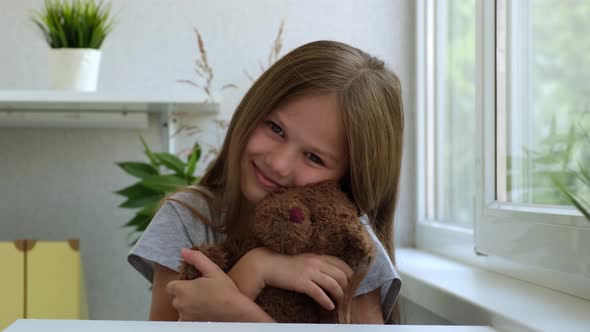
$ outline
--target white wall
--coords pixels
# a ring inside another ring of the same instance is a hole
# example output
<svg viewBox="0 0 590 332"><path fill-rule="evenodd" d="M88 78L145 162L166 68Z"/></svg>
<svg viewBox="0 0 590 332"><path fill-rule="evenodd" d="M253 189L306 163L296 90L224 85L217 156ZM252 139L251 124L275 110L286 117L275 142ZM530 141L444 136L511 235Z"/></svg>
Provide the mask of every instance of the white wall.
<svg viewBox="0 0 590 332"><path fill-rule="evenodd" d="M242 71L259 74L257 61L266 59L281 20L285 18L284 46L282 54L306 42L321 39L339 40L363 49L383 59L400 77L403 85L406 113L406 152L395 238L397 246L413 246L414 231L411 223L415 218L415 197L414 146L414 2L410 0L282 0L217 1L160 0L113 0L118 23L104 45L99 90L129 90L169 92L192 89L175 81L184 78L193 79L192 68L197 52L193 26L201 31L218 86L228 83L238 84L239 88L222 92L222 117L229 118L250 83ZM91 319L145 319L149 311L149 284L126 264L126 232L120 227L132 216L131 212L115 207L122 201L111 192L134 182L113 165L117 161L143 159L136 132L131 130L101 129L0 129L0 242L26 237L54 240L80 236ZM42 7L43 0L4 1L0 5L0 89L44 89L48 84L46 45L28 19L29 10ZM152 116L150 128L140 132L156 150L160 149L160 129L156 118Z"/></svg>

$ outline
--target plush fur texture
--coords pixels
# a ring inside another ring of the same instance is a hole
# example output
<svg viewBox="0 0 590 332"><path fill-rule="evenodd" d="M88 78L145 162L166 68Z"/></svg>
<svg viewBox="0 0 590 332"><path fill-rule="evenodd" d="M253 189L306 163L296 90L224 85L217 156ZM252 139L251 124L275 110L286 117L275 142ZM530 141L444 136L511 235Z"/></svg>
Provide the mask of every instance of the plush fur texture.
<svg viewBox="0 0 590 332"><path fill-rule="evenodd" d="M364 226L360 223L358 209L340 189L336 182L323 182L311 186L282 189L269 195L256 206L254 220L249 233L229 236L222 243L192 248L201 251L226 272L230 270L242 256L252 249L263 246L279 253L290 254L312 253L335 256L347 263L357 274L346 293L351 297L373 259L373 243ZM325 311L316 302L306 295L267 286L257 297L256 303L278 322L303 323L313 323L324 322L331 323L342 322L337 310ZM199 272L191 266L182 262L180 275L180 279L191 280L201 276Z"/></svg>

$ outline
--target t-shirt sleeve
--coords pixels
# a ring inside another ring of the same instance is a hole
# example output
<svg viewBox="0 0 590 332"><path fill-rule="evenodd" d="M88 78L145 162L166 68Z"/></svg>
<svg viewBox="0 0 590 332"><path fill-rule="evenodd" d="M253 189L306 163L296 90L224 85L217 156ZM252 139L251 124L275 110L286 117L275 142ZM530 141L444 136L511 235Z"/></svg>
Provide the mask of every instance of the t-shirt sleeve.
<svg viewBox="0 0 590 332"><path fill-rule="evenodd" d="M149 281L152 282L153 278L154 263L156 263L178 272L181 259L180 252L181 248L185 247L190 248L191 246L190 239L184 230L178 213L174 207L170 202L165 202L156 214L146 229L128 255L128 262Z"/></svg>
<svg viewBox="0 0 590 332"><path fill-rule="evenodd" d="M366 228L374 243L375 247L375 259L369 271L359 286L356 292L356 296L368 293L380 287L381 301L384 319L386 322L392 313L393 307L399 295L401 287L401 279L386 251L369 224L366 216L362 216L361 221Z"/></svg>
<svg viewBox="0 0 590 332"><path fill-rule="evenodd" d="M128 262L149 281L153 281L154 262L159 264L175 271L179 270L181 259L181 249L201 245L209 239L208 232L212 232L200 219L196 218L189 209L174 201L166 201L161 207L137 242L131 249L128 255ZM189 204L200 211L207 211L202 207L205 203L199 199L195 198L193 194L180 192L172 197Z"/></svg>

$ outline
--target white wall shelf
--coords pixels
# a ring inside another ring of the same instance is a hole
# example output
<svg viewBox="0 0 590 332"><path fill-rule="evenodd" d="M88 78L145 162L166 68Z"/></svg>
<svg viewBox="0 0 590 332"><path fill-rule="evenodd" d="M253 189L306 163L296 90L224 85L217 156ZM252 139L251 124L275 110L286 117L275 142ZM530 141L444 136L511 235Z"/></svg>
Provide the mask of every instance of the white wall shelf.
<svg viewBox="0 0 590 332"><path fill-rule="evenodd" d="M220 104L218 96L212 103L203 92L196 90L194 92L165 94L157 92L147 91L78 92L70 91L38 90L0 90L0 127L43 128L116 128L132 129L149 128L148 113L160 114L160 122L162 126L162 144L172 153L177 153L187 146L193 146L192 138L177 134L184 128L193 127L216 116L220 109Z"/></svg>
<svg viewBox="0 0 590 332"><path fill-rule="evenodd" d="M207 102L207 96L201 92L178 94L169 94L153 93L149 91L127 92L83 92L40 90L0 90L0 110L17 112L24 111L51 111L55 110L80 112L91 111L160 112L164 111L210 113L216 113L219 108L219 102Z"/></svg>

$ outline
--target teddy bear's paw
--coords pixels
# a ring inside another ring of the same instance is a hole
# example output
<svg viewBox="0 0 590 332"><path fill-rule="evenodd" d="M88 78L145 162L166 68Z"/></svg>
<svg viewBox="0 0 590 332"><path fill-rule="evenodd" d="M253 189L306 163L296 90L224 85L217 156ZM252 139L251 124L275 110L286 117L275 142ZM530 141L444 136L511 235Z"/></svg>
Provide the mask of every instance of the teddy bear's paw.
<svg viewBox="0 0 590 332"><path fill-rule="evenodd" d="M220 267L223 271L227 271L228 263L228 254L224 247L217 245L213 245L209 246L204 246L199 250L205 255L213 262Z"/></svg>
<svg viewBox="0 0 590 332"><path fill-rule="evenodd" d="M202 277L202 273L199 271L193 266L182 261L179 273L179 280L191 280L196 279Z"/></svg>

